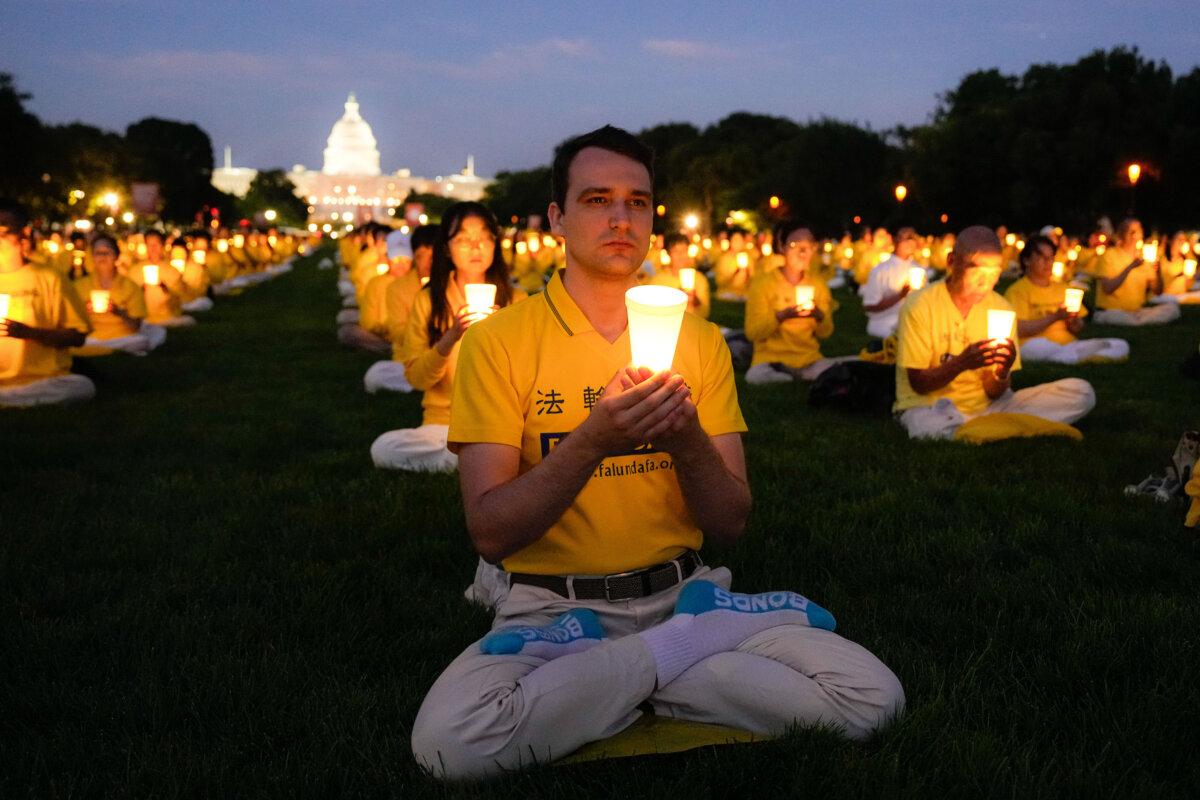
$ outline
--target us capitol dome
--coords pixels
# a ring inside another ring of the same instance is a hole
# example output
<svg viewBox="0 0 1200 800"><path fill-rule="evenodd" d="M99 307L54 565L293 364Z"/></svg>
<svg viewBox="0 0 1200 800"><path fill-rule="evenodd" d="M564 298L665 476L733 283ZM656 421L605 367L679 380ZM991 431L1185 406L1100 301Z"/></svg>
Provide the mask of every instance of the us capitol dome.
<svg viewBox="0 0 1200 800"><path fill-rule="evenodd" d="M468 155L465 167L456 174L431 178L412 176L409 169L400 169L390 174L382 174L381 156L370 124L363 117L355 95L352 91L344 105L344 113L333 125L323 153L323 168L318 172L297 164L288 174L298 194L309 205L309 223L358 224L370 220L387 221L414 217L421 210L405 207L405 198L412 192L450 197L456 200L480 200L490 180L475 174L473 156ZM250 169L233 167L230 154L226 147L225 167L213 170L213 184L221 190L244 196L256 171Z"/></svg>

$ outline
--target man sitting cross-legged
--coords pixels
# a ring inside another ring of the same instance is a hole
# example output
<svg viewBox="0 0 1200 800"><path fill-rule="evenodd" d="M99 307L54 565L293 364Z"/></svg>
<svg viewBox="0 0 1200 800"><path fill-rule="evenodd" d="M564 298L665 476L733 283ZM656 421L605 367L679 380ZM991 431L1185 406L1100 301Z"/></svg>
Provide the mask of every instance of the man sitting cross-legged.
<svg viewBox="0 0 1200 800"><path fill-rule="evenodd" d="M417 760L442 778L483 777L567 755L585 743L614 735L635 721L645 700L661 715L733 726L765 734L780 733L795 723L830 725L855 738L870 735L901 708L904 694L894 674L867 650L833 633L833 619L824 609L789 591L752 596L729 593L730 572L703 566L696 553L706 536L732 543L742 535L750 502L740 435L746 429L738 406L729 353L715 325L685 314L672 373L632 368L624 296L646 254L653 214L650 152L632 134L607 126L563 144L555 155L550 222L565 239L567 268L553 276L544 293L501 311L467 331L458 366L449 439L458 454L467 525L479 554L510 572L511 592L498 606L492 632L465 650L434 683L415 720L411 742Z"/></svg>
<svg viewBox="0 0 1200 800"><path fill-rule="evenodd" d="M87 312L71 284L57 271L28 264L22 253L22 246L28 242L25 211L15 203L0 200L0 407L23 407L92 399L96 387L86 376L70 374L71 358L68 349L82 345L91 328L87 320Z"/></svg>
<svg viewBox="0 0 1200 800"><path fill-rule="evenodd" d="M1004 340L989 338L988 310L1013 311L1007 302L993 290L1003 268L1001 242L993 230L976 225L961 232L949 257L949 276L911 296L904 305L899 322L896 370L897 397L894 410L912 438L952 438L963 421L996 412L1020 413L1069 424L1085 416L1096 405L1092 385L1078 378L1068 378L1012 392L1011 373L1020 368L1019 352L1013 339L1015 322Z"/></svg>

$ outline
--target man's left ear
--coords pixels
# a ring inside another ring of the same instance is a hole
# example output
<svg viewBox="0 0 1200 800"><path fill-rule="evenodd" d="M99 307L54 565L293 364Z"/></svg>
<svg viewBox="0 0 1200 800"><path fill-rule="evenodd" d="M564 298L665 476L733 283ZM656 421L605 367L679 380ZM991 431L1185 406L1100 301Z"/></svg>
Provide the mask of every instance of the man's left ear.
<svg viewBox="0 0 1200 800"><path fill-rule="evenodd" d="M556 202L551 202L547 210L547 215L552 234L563 235L561 224L561 219L563 212Z"/></svg>

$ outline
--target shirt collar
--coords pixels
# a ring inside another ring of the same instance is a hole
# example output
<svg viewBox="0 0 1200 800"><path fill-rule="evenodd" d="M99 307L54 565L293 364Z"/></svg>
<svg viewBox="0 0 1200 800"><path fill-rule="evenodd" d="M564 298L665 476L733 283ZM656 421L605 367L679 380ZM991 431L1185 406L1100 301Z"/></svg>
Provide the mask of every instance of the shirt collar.
<svg viewBox="0 0 1200 800"><path fill-rule="evenodd" d="M556 270L548 283L544 293L545 299L556 321L570 337L580 333L594 330L593 326L566 290L562 276L566 270Z"/></svg>

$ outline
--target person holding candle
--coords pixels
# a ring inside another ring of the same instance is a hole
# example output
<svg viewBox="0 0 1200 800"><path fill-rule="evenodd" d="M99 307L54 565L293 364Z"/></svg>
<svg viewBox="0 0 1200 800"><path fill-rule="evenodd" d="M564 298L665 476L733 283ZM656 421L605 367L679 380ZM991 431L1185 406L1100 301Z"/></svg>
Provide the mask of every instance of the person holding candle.
<svg viewBox="0 0 1200 800"><path fill-rule="evenodd" d="M899 320L900 306L910 292L922 288L927 278L926 272L912 259L920 243L915 228L903 227L896 231L895 242L895 251L873 268L859 291L867 317L867 333L877 339L885 339L894 333Z"/></svg>
<svg viewBox="0 0 1200 800"><path fill-rule="evenodd" d="M23 208L11 201L0 201L0 407L24 407L87 400L95 396L95 386L87 377L70 373L71 361L70 348L81 346L91 330L83 303L70 283L55 270L36 267L26 261L23 251L28 242L27 217Z"/></svg>
<svg viewBox="0 0 1200 800"><path fill-rule="evenodd" d="M152 229L145 232L144 239L147 250L145 260L135 263L127 276L143 289L147 313L146 322L166 328L195 325L195 319L182 313L183 281L181 272L170 265L166 255L163 233ZM147 275L151 276L152 280L147 280Z"/></svg>
<svg viewBox="0 0 1200 800"><path fill-rule="evenodd" d="M792 221L780 226L780 241L785 261L782 267L762 276L751 285L745 313L745 335L753 343L753 357L745 378L749 384L762 384L813 379L841 359L823 358L819 341L829 337L834 330L831 293L825 284L811 275L810 271L817 248L816 240L810 229ZM808 302L800 303L800 294L810 292Z"/></svg>
<svg viewBox="0 0 1200 800"><path fill-rule="evenodd" d="M407 393L413 390L406 377L403 359L404 342L409 314L420 290L429 281L434 251L440 229L435 225L422 225L415 229L407 241L412 252L411 265L405 272L386 285L383 315L386 327L386 334L391 344L391 359L378 361L369 368L364 376L364 387L367 392L373 394L381 390ZM405 235L395 231L393 235Z"/></svg>
<svg viewBox="0 0 1200 800"><path fill-rule="evenodd" d="M370 452L376 467L415 471L452 472L458 460L445 446L451 410L451 399L461 338L467 329L496 310L510 305L526 296L523 291L510 286L508 270L498 246L501 233L494 215L484 206L475 202L455 203L444 213L428 285L417 294L408 318L402 354L406 378L411 386L422 393L423 418L421 427L385 432L373 442ZM487 283L496 289L493 309L483 310L468 306L466 286Z"/></svg>
<svg viewBox="0 0 1200 800"><path fill-rule="evenodd" d="M117 241L107 234L99 234L93 240L91 246L92 273L72 282L77 294L85 302L92 330L83 347L73 351L73 355L84 356L106 355L118 350L142 356L160 345L166 340L166 328L143 323L147 313L142 289L132 280L118 272L116 266L120 253Z"/></svg>
<svg viewBox="0 0 1200 800"><path fill-rule="evenodd" d="M1180 230L1165 238L1158 265L1161 293L1151 298L1151 303L1159 304L1166 303L1191 304L1200 303L1200 291L1194 289L1197 266L1195 254L1191 253L1186 233Z"/></svg>
<svg viewBox="0 0 1200 800"><path fill-rule="evenodd" d="M1030 240L1018 256L1024 276L1009 287L1004 296L1016 312L1021 358L1027 361L1045 361L1062 364L1075 364L1087 361L1125 361L1130 351L1128 343L1121 339L1105 338L1080 340L1076 337L1083 331L1087 309L1081 306L1073 312L1067 302L1068 285L1053 280L1055 250L1053 240L1040 235Z"/></svg>
<svg viewBox="0 0 1200 800"><path fill-rule="evenodd" d="M1153 263L1147 263L1144 257L1150 253L1144 249L1142 223L1136 219L1128 218L1121 222L1116 231L1116 241L1095 257L1092 268L1097 279L1097 307L1096 322L1100 324L1135 326L1165 324L1180 318L1180 309L1174 302L1146 307L1147 294L1159 294L1158 274Z"/></svg>
<svg viewBox="0 0 1200 800"><path fill-rule="evenodd" d="M1085 416L1095 405L1094 389L1085 380L1068 378L1014 392L1011 388L1011 374L1022 366L1015 340L1015 314L1006 300L992 290L1004 268L1001 242L994 231L984 226L974 226L961 231L949 259L949 277L914 294L902 308L898 330L895 415L912 438L952 438L964 421L996 412L1020 413L1069 424ZM989 317L998 318L1012 314L1003 331L989 330Z"/></svg>
<svg viewBox="0 0 1200 800"><path fill-rule="evenodd" d="M497 776L526 764L556 759L632 724L646 701L662 715L733 726L772 736L794 725L825 725L862 739L886 723L903 705L903 690L893 673L867 650L833 633L830 613L791 591L752 596L729 592L730 570L703 565L696 553L706 537L732 544L743 534L751 501L741 437L746 428L738 404L730 356L717 327L693 314L682 314L672 370L652 373L631 361L627 293L646 254L653 217L651 155L633 134L608 126L565 142L555 153L550 223L565 239L567 267L554 275L544 292L467 330L454 391L450 442L457 449L467 529L478 552L508 571L509 593L496 609L492 632L464 650L430 688L411 730L415 759L439 777L457 779Z"/></svg>
<svg viewBox="0 0 1200 800"><path fill-rule="evenodd" d="M386 261L378 263L373 276L368 279L362 293L357 320L339 325L338 338L343 345L387 356L393 355L393 345L388 336L388 327L386 297L391 284L409 272L412 264L412 252L408 235L399 230L389 232L386 238Z"/></svg>
<svg viewBox="0 0 1200 800"><path fill-rule="evenodd" d="M690 243L688 237L680 233L672 233L665 238L664 251L667 255L667 260L649 280L649 284L676 288L686 292L689 296L687 311L707 320L711 310L710 290L706 276L695 268L695 259L689 254Z"/></svg>
<svg viewBox="0 0 1200 800"><path fill-rule="evenodd" d="M211 283L208 267L209 246L211 242L211 238L207 231L201 229L190 233L185 241L185 259L184 268L181 274L182 282L181 292L182 310L190 313L208 311L213 308L213 303L208 294Z"/></svg>
<svg viewBox="0 0 1200 800"><path fill-rule="evenodd" d="M733 227L728 230L729 249L718 260L714 268L714 278L719 298L743 302L746 299L748 288L755 274L758 250L750 247L751 241L748 231L739 227Z"/></svg>

